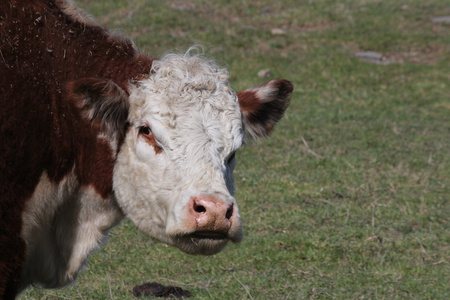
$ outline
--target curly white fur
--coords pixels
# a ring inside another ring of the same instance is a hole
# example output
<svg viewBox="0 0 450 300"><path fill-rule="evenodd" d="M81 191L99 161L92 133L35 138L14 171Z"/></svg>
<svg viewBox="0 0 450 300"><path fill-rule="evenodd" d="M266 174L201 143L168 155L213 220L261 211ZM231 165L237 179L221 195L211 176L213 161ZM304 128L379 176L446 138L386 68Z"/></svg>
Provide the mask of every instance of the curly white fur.
<svg viewBox="0 0 450 300"><path fill-rule="evenodd" d="M212 242L206 245L197 245L180 241L178 237L183 234L188 234L192 229L187 223L187 203L191 197L201 194L213 194L235 208L232 219L232 226L229 233L232 240L237 241L242 239L241 224L236 202L232 195L234 191L232 173L234 162L227 160L243 143L242 117L235 92L228 85L228 72L200 55L191 55L189 50L186 55L169 54L154 62L151 76L135 87L130 96L130 106L129 121L131 125L119 154L114 174L114 187L118 202L126 214L141 230L166 243L172 244L187 252L209 254L217 252L225 245ZM162 152L160 154L139 135L139 128L145 124L149 125Z"/></svg>

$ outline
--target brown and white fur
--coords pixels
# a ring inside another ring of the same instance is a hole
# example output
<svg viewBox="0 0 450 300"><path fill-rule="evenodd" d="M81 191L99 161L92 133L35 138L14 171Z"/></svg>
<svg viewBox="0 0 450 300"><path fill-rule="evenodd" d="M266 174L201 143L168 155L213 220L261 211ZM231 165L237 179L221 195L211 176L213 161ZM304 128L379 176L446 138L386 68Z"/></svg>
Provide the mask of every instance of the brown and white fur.
<svg viewBox="0 0 450 300"><path fill-rule="evenodd" d="M101 245L109 230L125 217L130 218L138 228L153 238L175 246L188 253L209 255L219 252L229 241L238 242L242 239L242 227L238 207L234 196L233 170L235 165L235 152L244 144L246 136L251 139L267 136L282 116L289 103L292 84L285 80L274 80L262 86L235 93L229 86L227 71L210 60L189 51L185 54L170 54L158 59L139 52L129 39L111 34L69 1L61 0L0 1L0 159L0 299L14 299L17 294L31 284L49 288L61 287L73 281L90 253Z"/></svg>

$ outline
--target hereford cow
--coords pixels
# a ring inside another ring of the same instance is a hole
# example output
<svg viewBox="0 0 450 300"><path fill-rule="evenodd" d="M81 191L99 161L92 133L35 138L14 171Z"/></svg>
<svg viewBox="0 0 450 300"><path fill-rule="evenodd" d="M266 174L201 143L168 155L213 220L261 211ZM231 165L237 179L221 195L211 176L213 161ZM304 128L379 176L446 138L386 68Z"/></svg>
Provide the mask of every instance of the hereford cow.
<svg viewBox="0 0 450 300"><path fill-rule="evenodd" d="M252 139L268 135L287 107L292 89L291 83L285 80L274 80L264 85L235 93L229 86L228 72L202 56L188 53L183 55L171 54L155 59L138 51L130 40L107 31L67 0L1 0L0 8L0 298L10 299L31 284L47 288L61 287L73 281L89 254L101 244L110 229L125 217L130 218L139 229L153 238L179 248L187 253L209 255L219 252L229 241L238 242L242 239L241 221L234 194L232 171L235 165L235 152L245 143L245 136Z"/></svg>

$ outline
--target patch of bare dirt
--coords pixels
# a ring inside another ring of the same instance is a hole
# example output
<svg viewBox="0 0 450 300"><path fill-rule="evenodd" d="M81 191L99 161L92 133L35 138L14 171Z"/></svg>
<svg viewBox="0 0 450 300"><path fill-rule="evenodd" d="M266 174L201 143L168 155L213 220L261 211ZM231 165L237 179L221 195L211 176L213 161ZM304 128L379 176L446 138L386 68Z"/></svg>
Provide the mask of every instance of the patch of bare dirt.
<svg viewBox="0 0 450 300"><path fill-rule="evenodd" d="M442 58L450 51L450 47L443 45L433 45L426 48L420 48L412 47L408 49L392 52L383 53L367 50L360 49L356 43L348 43L342 46L345 51L353 53L354 56L359 58L364 61L378 63L384 65L394 63L404 63L427 64L432 65Z"/></svg>
<svg viewBox="0 0 450 300"><path fill-rule="evenodd" d="M184 298L191 297L192 293L179 287L169 286L165 286L161 284L154 282L149 283L145 283L141 285L136 285L133 289L133 295L136 297L150 297L177 298L181 299Z"/></svg>
<svg viewBox="0 0 450 300"><path fill-rule="evenodd" d="M169 0L171 1L167 1L172 8L177 10L188 11L192 11L196 9L196 5L193 3L189 1L179 0Z"/></svg>
<svg viewBox="0 0 450 300"><path fill-rule="evenodd" d="M412 48L407 51L402 51L395 53L390 54L390 56L397 60L402 61L402 62L406 61L418 64L428 64L432 65L436 63L439 59L444 57L444 55L450 51L449 47L442 45L433 45L425 49L416 49Z"/></svg>

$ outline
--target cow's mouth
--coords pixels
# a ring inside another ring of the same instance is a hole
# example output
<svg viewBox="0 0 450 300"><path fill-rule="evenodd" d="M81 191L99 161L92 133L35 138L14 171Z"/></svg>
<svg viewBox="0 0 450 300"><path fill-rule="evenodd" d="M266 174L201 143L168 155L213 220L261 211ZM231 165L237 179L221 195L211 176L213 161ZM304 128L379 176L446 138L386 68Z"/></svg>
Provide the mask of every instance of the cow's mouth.
<svg viewBox="0 0 450 300"><path fill-rule="evenodd" d="M190 238L197 239L202 239L221 240L225 240L229 238L227 234L226 233L207 231L198 231L188 235Z"/></svg>
<svg viewBox="0 0 450 300"><path fill-rule="evenodd" d="M227 244L231 240L229 234L221 232L203 231L198 231L191 233L176 237L174 245L183 251L190 254L194 254L209 255L215 254L221 251Z"/></svg>

